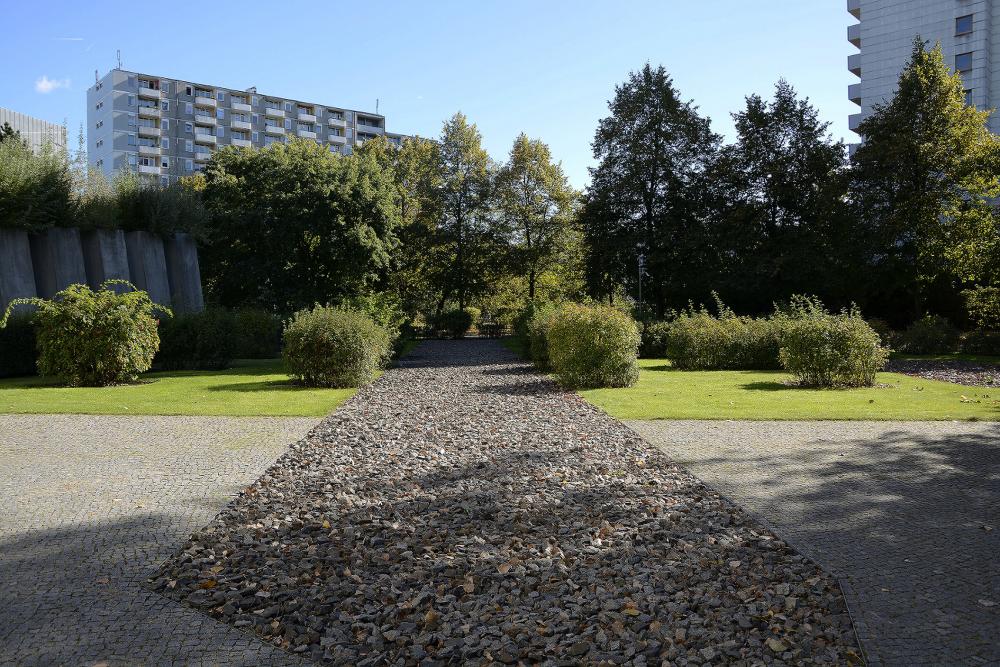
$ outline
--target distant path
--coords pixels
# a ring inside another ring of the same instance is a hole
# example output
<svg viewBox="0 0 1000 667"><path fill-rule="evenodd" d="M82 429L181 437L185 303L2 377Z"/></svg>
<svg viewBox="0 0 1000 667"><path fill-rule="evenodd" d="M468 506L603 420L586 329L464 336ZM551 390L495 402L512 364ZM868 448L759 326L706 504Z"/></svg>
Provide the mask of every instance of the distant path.
<svg viewBox="0 0 1000 667"><path fill-rule="evenodd" d="M1000 665L1000 424L944 422L795 422L647 421L628 424L706 482L772 524L777 532L849 582L849 599L868 656L890 665Z"/></svg>
<svg viewBox="0 0 1000 667"><path fill-rule="evenodd" d="M138 417L67 415L0 415L0 665L61 665L302 665L281 651L149 591L143 584L153 568L176 548L190 532L210 520L242 488L254 480L290 443L302 437L319 419L206 417Z"/></svg>
<svg viewBox="0 0 1000 667"><path fill-rule="evenodd" d="M287 453L217 518L196 533L159 571L153 586L165 595L312 660L327 664L662 664L767 664L847 664L857 649L842 594L832 578L622 425L536 372L495 340L425 341L397 367L360 392Z"/></svg>

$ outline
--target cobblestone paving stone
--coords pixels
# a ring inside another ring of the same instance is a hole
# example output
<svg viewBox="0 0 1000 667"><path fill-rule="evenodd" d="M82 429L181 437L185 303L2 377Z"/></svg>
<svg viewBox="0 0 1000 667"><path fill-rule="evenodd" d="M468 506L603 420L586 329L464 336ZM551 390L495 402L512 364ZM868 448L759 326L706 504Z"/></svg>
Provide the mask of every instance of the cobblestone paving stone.
<svg viewBox="0 0 1000 667"><path fill-rule="evenodd" d="M776 422L636 421L627 424L702 479L771 524L780 535L847 582L848 601L870 663L893 665L1000 665L1000 424L953 422L868 423L862 422Z"/></svg>
<svg viewBox="0 0 1000 667"><path fill-rule="evenodd" d="M249 483L318 421L311 418L153 417L58 415L0 415L0 665L300 665L304 663L249 636L148 590L144 584L151 571L195 529L209 521L243 487Z"/></svg>
<svg viewBox="0 0 1000 667"><path fill-rule="evenodd" d="M319 425L168 560L150 582L156 590L301 655L329 664L372 665L492 664L498 663L676 665L847 664L858 659L853 631L839 587L830 576L622 425L538 374L495 341L428 341Z"/></svg>

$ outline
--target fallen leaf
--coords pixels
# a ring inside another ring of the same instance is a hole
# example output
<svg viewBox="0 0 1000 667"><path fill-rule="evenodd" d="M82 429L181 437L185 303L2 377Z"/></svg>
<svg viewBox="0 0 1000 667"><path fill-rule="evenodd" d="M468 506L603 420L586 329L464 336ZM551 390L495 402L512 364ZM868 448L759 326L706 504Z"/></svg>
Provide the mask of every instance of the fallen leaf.
<svg viewBox="0 0 1000 667"><path fill-rule="evenodd" d="M205 581L200 584L200 588L205 589L209 589L213 588L217 585L217 581L213 579L210 579Z"/></svg>
<svg viewBox="0 0 1000 667"><path fill-rule="evenodd" d="M789 647L782 641L772 637L768 639L766 643L768 647L774 652L779 653L786 651Z"/></svg>

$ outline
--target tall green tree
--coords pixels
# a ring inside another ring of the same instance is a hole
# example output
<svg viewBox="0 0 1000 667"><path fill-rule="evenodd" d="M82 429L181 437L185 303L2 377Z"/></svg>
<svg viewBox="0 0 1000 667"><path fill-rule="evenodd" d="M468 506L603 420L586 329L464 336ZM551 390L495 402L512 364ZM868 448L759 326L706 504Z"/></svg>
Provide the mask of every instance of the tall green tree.
<svg viewBox="0 0 1000 667"><path fill-rule="evenodd" d="M662 315L669 302L682 302L694 294L705 290L703 268L709 261L701 254L710 246L706 242L705 173L718 151L719 137L711 131L709 120L699 115L693 103L682 100L665 68L646 65L617 87L609 106L610 115L600 121L593 143L593 154L599 165L591 170L592 182L588 195L590 206L584 218L590 246L589 264L602 266L601 271L589 270L591 278L610 271L604 283L634 285L639 278L639 255L645 256L645 272L642 279L645 299L653 305L656 315Z"/></svg>
<svg viewBox="0 0 1000 667"><path fill-rule="evenodd" d="M210 295L226 306L254 304L286 312L317 303L334 302L368 292L388 265L398 242L395 233L401 217L393 175L372 154L336 155L313 142L297 140L255 151L227 147L214 154L205 171L203 198L212 218L209 242L202 254L203 275Z"/></svg>
<svg viewBox="0 0 1000 667"><path fill-rule="evenodd" d="M845 273L852 253L844 245L851 237L846 232L850 222L844 207L846 147L831 137L828 128L808 100L799 98L792 86L782 79L777 84L771 101L755 94L746 97L744 109L732 114L737 136L735 142L722 148L718 161L712 166L710 184L716 196L714 216L719 271L717 287L730 305L745 311L769 310L773 302L797 293L819 294L833 303L846 288L836 284Z"/></svg>
<svg viewBox="0 0 1000 667"><path fill-rule="evenodd" d="M989 281L996 276L998 237L997 212L990 200L1000 195L1000 140L988 130L987 121L991 112L966 105L962 77L948 69L939 44L931 49L918 37L914 43L911 60L901 73L895 98L877 108L858 128L865 141L853 155L852 199L871 245L871 275L885 300L907 302L911 317L922 312L934 287L954 280L974 282Z"/></svg>
<svg viewBox="0 0 1000 667"><path fill-rule="evenodd" d="M438 209L440 216L438 225L439 237L453 249L453 256L446 283L441 286L441 304L454 297L461 309L469 303L470 297L483 289L486 264L489 260L490 235L494 231L490 215L493 179L495 168L488 154L482 146L479 130L461 113L457 113L445 123L438 145L439 172Z"/></svg>
<svg viewBox="0 0 1000 667"><path fill-rule="evenodd" d="M538 277L555 268L558 261L564 258L560 252L572 241L573 210L576 194L569 185L560 164L554 163L548 146L540 140L532 140L522 133L515 140L507 162L501 167L497 175L496 194L497 207L510 248L509 265L515 274L523 278L526 283L528 300L535 300Z"/></svg>

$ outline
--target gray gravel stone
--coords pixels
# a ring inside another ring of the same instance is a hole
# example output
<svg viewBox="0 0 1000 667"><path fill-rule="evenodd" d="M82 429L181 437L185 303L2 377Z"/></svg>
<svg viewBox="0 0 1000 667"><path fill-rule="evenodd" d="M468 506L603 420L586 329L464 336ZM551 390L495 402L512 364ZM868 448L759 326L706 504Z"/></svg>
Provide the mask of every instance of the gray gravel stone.
<svg viewBox="0 0 1000 667"><path fill-rule="evenodd" d="M728 664L845 664L858 658L841 590L830 576L620 424L533 371L495 341L427 342L313 430L160 568L149 583L156 590L230 624L255 618L247 628L269 643L328 664L651 663L705 664L725 657ZM747 628L734 621L739 615L751 620Z"/></svg>

